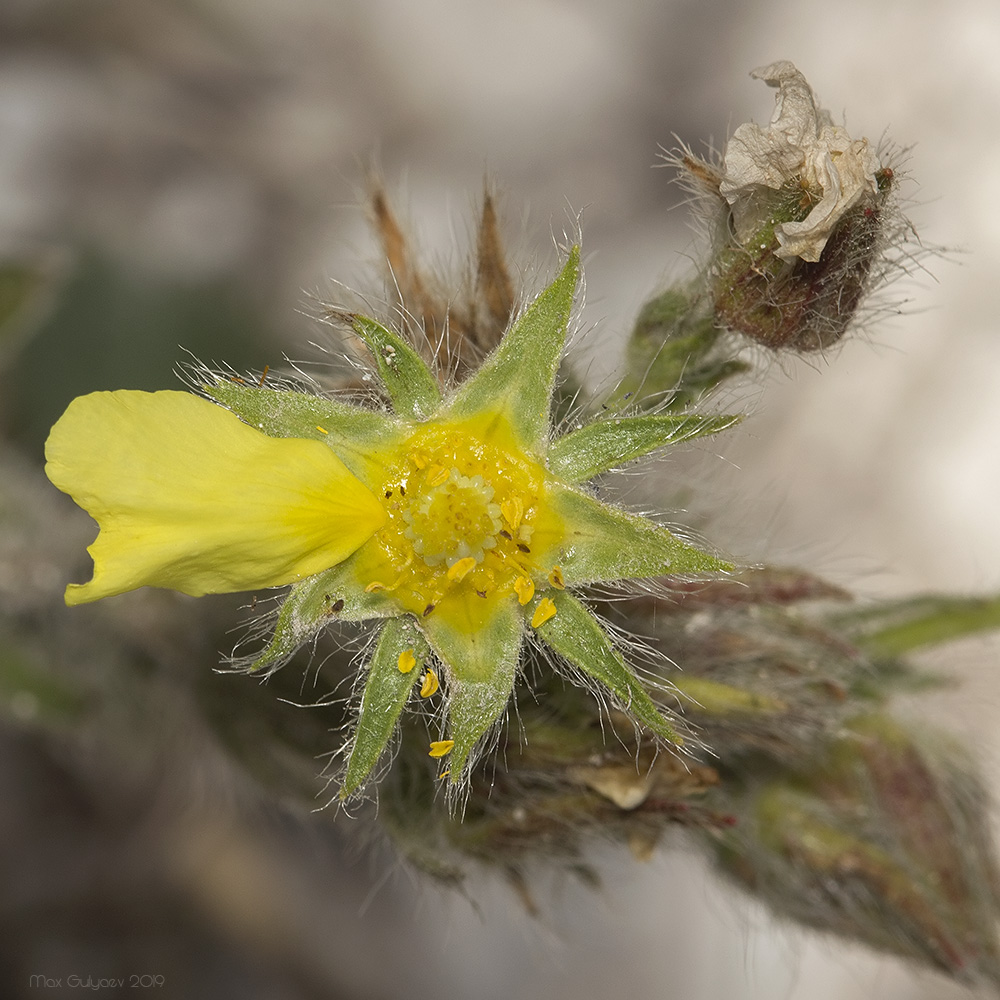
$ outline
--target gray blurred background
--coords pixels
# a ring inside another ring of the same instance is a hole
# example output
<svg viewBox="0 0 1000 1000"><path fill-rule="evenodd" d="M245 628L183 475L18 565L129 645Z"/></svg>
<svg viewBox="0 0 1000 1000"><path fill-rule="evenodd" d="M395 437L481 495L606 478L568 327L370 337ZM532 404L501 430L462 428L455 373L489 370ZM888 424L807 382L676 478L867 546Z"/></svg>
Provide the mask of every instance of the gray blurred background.
<svg viewBox="0 0 1000 1000"><path fill-rule="evenodd" d="M484 176L498 183L508 248L531 282L556 260L551 241L582 210L587 288L579 370L608 378L635 310L696 254L682 193L656 165L658 145L722 143L736 124L770 118L774 94L747 73L778 58L792 59L850 133L909 147L904 192L921 239L948 251L929 254L881 300L895 315L863 329L832 355L770 363L765 387L729 396L754 411L739 431L679 459L677 472L710 495L712 540L749 559L799 564L869 597L918 591L989 592L1000 589L998 276L1000 269L1000 6L994 0L789 2L526 0L508 3L369 0L5 0L0 15L0 251L41 256L54 277L54 292L6 368L0 398L0 430L36 466L47 430L72 396L99 388L171 388L182 349L241 368L281 367L282 357L321 360L315 301L338 297L336 281L380 293L378 254L362 204L365 167L376 161L400 215L443 275L459 274ZM949 998L967 994L928 974L918 978L894 961L773 924L754 904L717 885L693 854L664 850L644 866L612 848L594 850L605 884L597 894L567 879L544 883L541 919L529 918L506 886L475 876L462 896L417 883L384 856L359 855L345 885L314 844L316 858L261 895L287 892L296 878L315 899L282 930L247 922L247 941L265 953L286 933L320 956L307 989L269 996L327 995L329 981L350 996L580 998L626 995L632 998ZM930 709L977 745L991 774L999 775L997 643L977 642L949 648L962 689L939 696ZM203 995L252 997L229 980ZM219 869L190 862L198 885Z"/></svg>

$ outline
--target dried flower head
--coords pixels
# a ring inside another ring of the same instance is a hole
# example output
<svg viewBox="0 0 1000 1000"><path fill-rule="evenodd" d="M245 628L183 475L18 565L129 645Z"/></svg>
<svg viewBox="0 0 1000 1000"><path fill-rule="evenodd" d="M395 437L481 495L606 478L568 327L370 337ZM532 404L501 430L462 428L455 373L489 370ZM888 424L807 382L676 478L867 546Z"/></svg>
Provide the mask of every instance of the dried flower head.
<svg viewBox="0 0 1000 1000"><path fill-rule="evenodd" d="M893 270L887 252L902 240L908 226L892 205L898 186L893 168L865 138L853 139L818 103L802 73L790 61L778 61L751 74L777 89L775 112L766 128L751 122L738 126L718 160L702 161L685 148L667 159L680 169L684 184L708 206L717 224L710 227L716 242L706 276L714 323L773 349L816 350L831 346L845 334L865 297Z"/></svg>
<svg viewBox="0 0 1000 1000"><path fill-rule="evenodd" d="M830 237L847 212L860 203L874 205L879 191L878 173L883 167L867 139L852 139L843 127L834 125L829 112L817 106L816 99L804 76L790 61L782 60L754 71L751 76L777 88L776 107L769 126L762 128L753 122L739 125L726 146L719 191L730 205L737 238L744 244L773 220L773 194L790 185L799 188L802 210L809 209L803 220L778 221L773 230L779 245L774 254L783 260L819 261Z"/></svg>

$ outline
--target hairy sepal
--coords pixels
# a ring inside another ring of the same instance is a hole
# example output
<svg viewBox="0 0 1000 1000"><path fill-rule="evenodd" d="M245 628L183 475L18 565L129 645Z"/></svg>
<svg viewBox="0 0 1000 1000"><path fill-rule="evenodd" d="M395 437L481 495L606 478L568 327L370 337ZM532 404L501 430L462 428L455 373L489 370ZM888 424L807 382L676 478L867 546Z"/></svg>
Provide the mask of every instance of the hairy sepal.
<svg viewBox="0 0 1000 1000"><path fill-rule="evenodd" d="M596 421L559 438L550 445L547 455L547 466L552 473L566 483L577 484L666 446L728 429L743 419L737 415L661 414L611 418Z"/></svg>
<svg viewBox="0 0 1000 1000"><path fill-rule="evenodd" d="M605 504L577 490L566 487L552 487L551 504L566 523L565 553L561 565L566 584L582 584L664 576L729 572L734 568L731 564L682 540L663 527L648 519Z"/></svg>
<svg viewBox="0 0 1000 1000"><path fill-rule="evenodd" d="M362 786L382 755L393 734L402 711L429 652L426 642L411 618L407 616L389 620L382 628L368 670L347 766L339 796L341 800L348 798ZM400 669L400 658L407 650L413 654L416 663L405 672Z"/></svg>
<svg viewBox="0 0 1000 1000"><path fill-rule="evenodd" d="M396 412L402 415L419 419L429 417L440 405L440 391L434 374L410 344L399 334L385 327L373 319L359 314L351 314L347 318L355 332L368 347L375 361L376 369Z"/></svg>
<svg viewBox="0 0 1000 1000"><path fill-rule="evenodd" d="M352 472L363 479L370 480L378 464L378 456L402 440L406 432L406 425L391 415L304 393L253 386L233 381L221 381L215 384L203 386L204 392L230 410L246 423L272 437L314 439L328 445Z"/></svg>
<svg viewBox="0 0 1000 1000"><path fill-rule="evenodd" d="M636 721L669 742L679 746L683 741L675 728L656 706L640 680L631 670L593 614L573 595L565 591L552 591L551 598L556 608L556 614L535 630L544 643L578 669L601 684L612 695L617 706Z"/></svg>
<svg viewBox="0 0 1000 1000"><path fill-rule="evenodd" d="M444 618L431 616L420 623L432 647L445 667L449 738L455 741L447 761L452 786L463 783L467 766L474 763L477 747L481 740L503 716L513 691L524 633L523 616L515 602L502 602L480 628L471 632L451 626Z"/></svg>
<svg viewBox="0 0 1000 1000"><path fill-rule="evenodd" d="M248 672L269 674L283 666L302 645L333 621L360 621L373 618L393 617L399 610L383 595L359 590L349 561L291 587L278 612L274 633L269 643L260 653L240 662Z"/></svg>
<svg viewBox="0 0 1000 1000"><path fill-rule="evenodd" d="M518 444L527 450L541 453L549 430L549 413L556 375L565 344L566 334L579 274L579 247L574 246L560 275L536 298L505 335L497 349L486 359L481 368L464 383L452 401L451 414L455 417L477 416L489 412L505 417L512 429Z"/></svg>

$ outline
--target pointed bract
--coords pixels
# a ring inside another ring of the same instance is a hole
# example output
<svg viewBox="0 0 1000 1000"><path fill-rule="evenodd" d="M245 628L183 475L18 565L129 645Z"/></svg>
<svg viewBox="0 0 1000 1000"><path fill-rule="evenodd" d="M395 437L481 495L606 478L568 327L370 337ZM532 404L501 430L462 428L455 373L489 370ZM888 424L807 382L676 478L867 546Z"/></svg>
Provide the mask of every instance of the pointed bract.
<svg viewBox="0 0 1000 1000"><path fill-rule="evenodd" d="M427 645L412 619L408 616L392 619L383 626L370 664L361 702L360 712L339 797L344 800L361 786L377 763L391 738L402 710L420 672L419 668L428 655ZM408 668L404 671L400 666L401 660Z"/></svg>
<svg viewBox="0 0 1000 1000"><path fill-rule="evenodd" d="M580 601L566 591L554 591L551 597L556 613L535 629L546 644L580 670L598 682L612 694L618 707L668 741L677 745L683 742L672 725L655 705L641 682L626 664L623 657L614 647L608 635L591 613Z"/></svg>
<svg viewBox="0 0 1000 1000"><path fill-rule="evenodd" d="M565 553L561 565L566 585L571 585L670 575L726 572L732 570L732 565L681 540L665 528L646 518L607 505L574 489L553 485L550 503L554 510L564 519L566 526Z"/></svg>
<svg viewBox="0 0 1000 1000"><path fill-rule="evenodd" d="M248 671L256 673L271 673L283 666L299 648L326 625L336 621L359 621L395 616L399 610L384 594L359 590L350 560L291 587L278 613L272 638L260 653L237 662Z"/></svg>
<svg viewBox="0 0 1000 1000"><path fill-rule="evenodd" d="M456 627L444 617L431 615L420 624L445 668L447 686L448 736L455 741L449 760L452 784L456 784L463 778L466 764L481 739L503 715L513 690L524 632L523 618L516 603L510 601L494 605L491 616L481 622L477 630L470 632L460 625ZM469 601L480 600L474 595Z"/></svg>
<svg viewBox="0 0 1000 1000"><path fill-rule="evenodd" d="M411 345L400 335L368 317L355 314L348 317L353 329L366 344L375 360L377 371L396 412L407 417L424 418L430 416L440 404L440 393L435 376Z"/></svg>
<svg viewBox="0 0 1000 1000"><path fill-rule="evenodd" d="M693 414L663 414L610 418L596 421L557 439L550 445L546 460L549 471L566 483L577 484L666 446L728 429L740 421L741 417L724 415L708 416Z"/></svg>
<svg viewBox="0 0 1000 1000"><path fill-rule="evenodd" d="M549 415L556 374L565 343L566 334L579 273L579 247L573 247L561 274L531 304L504 337L497 349L462 386L455 397L449 413L456 418L469 417L489 412L504 416L514 431L518 444L523 448L540 453L549 432Z"/></svg>
<svg viewBox="0 0 1000 1000"><path fill-rule="evenodd" d="M272 437L283 438L291 437L317 440L329 447L353 473L367 482L384 475L384 464L379 458L404 439L409 426L393 415L295 391L269 389L230 380L221 380L214 384L204 386L204 391L251 426Z"/></svg>

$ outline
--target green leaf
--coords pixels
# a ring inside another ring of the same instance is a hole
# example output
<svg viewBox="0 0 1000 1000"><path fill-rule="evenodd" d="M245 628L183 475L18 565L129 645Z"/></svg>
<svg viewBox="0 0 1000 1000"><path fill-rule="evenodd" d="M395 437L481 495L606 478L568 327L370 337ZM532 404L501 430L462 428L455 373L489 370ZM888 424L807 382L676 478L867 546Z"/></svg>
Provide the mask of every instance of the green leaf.
<svg viewBox="0 0 1000 1000"><path fill-rule="evenodd" d="M563 349L579 271L579 247L573 247L561 274L534 301L505 335L497 349L460 388L451 406L452 417L474 416L487 412L504 414L522 447L540 452L549 430L549 414L556 374Z"/></svg>
<svg viewBox="0 0 1000 1000"><path fill-rule="evenodd" d="M353 559L349 560L292 586L278 613L274 634L269 643L260 653L234 662L253 673L272 673L284 665L301 646L327 625L337 621L357 621L396 615L399 611L385 595L378 593L367 593L360 587L351 568Z"/></svg>
<svg viewBox="0 0 1000 1000"><path fill-rule="evenodd" d="M411 618L406 616L389 620L381 631L372 660L369 665L357 724L340 795L341 800L347 798L362 785L382 754L394 731L403 708L429 652L426 642ZM404 674L399 667L400 655L411 650L417 664Z"/></svg>
<svg viewBox="0 0 1000 1000"><path fill-rule="evenodd" d="M916 649L940 644L982 631L1000 629L1000 597L952 597L928 595L835 615L832 620L868 652L877 656L898 656Z"/></svg>
<svg viewBox="0 0 1000 1000"><path fill-rule="evenodd" d="M378 373L397 413L401 415L420 419L430 416L440 404L440 392L435 376L413 348L401 335L383 326L373 319L356 313L347 317L354 330L365 343L373 355Z"/></svg>
<svg viewBox="0 0 1000 1000"><path fill-rule="evenodd" d="M444 667L446 676L449 738L455 741L449 757L451 784L459 783L479 741L503 715L513 691L524 629L523 617L514 600L498 602L492 613L480 622L475 630L457 627L444 615L432 614L421 621L420 625Z"/></svg>
<svg viewBox="0 0 1000 1000"><path fill-rule="evenodd" d="M693 414L660 414L601 419L567 434L552 443L547 454L547 466L555 476L568 483L579 483L664 446L719 432L737 424L742 418L737 415L706 416Z"/></svg>
<svg viewBox="0 0 1000 1000"><path fill-rule="evenodd" d="M378 451L394 446L404 436L405 424L388 414L304 393L259 387L232 381L222 381L202 387L207 394L237 415L240 419L271 437L315 439L327 444L352 472L362 478L369 478L373 467L377 465Z"/></svg>
<svg viewBox="0 0 1000 1000"><path fill-rule="evenodd" d="M566 522L565 552L560 563L566 584L572 585L668 575L730 572L732 565L683 541L665 528L648 519L605 504L574 489L554 485L550 499L553 508Z"/></svg>
<svg viewBox="0 0 1000 1000"><path fill-rule="evenodd" d="M566 591L554 591L549 595L556 608L556 614L535 630L548 646L611 692L618 706L636 720L670 742L680 745L683 741L673 726L655 705L643 684L627 665L623 657L614 647L610 638L593 615L581 602Z"/></svg>
<svg viewBox="0 0 1000 1000"><path fill-rule="evenodd" d="M673 679L672 683L682 695L691 700L692 704L687 706L687 711L722 717L744 715L786 715L789 711L789 705L780 699L749 689L744 689L702 677L677 674Z"/></svg>

